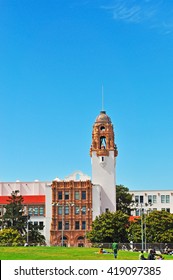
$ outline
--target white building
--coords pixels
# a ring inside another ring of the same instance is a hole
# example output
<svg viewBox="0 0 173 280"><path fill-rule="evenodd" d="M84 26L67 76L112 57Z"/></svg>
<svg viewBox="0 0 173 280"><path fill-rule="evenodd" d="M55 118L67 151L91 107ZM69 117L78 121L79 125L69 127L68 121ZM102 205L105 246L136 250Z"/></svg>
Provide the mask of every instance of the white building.
<svg viewBox="0 0 173 280"><path fill-rule="evenodd" d="M137 190L133 191L128 192L133 195L133 199L135 203L136 209L133 212L132 210L132 215L136 216L140 215L140 208L145 209L151 211L155 210L162 211L166 211L172 213L173 213L173 190L144 190L138 191L140 190Z"/></svg>

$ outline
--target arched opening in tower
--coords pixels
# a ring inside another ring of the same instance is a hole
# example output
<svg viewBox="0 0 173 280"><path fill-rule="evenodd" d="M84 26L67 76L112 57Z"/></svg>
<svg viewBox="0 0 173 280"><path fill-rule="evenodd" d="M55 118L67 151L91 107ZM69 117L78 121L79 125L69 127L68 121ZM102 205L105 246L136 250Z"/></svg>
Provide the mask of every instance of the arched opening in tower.
<svg viewBox="0 0 173 280"><path fill-rule="evenodd" d="M106 137L105 136L101 136L100 139L100 149L105 149L106 147Z"/></svg>

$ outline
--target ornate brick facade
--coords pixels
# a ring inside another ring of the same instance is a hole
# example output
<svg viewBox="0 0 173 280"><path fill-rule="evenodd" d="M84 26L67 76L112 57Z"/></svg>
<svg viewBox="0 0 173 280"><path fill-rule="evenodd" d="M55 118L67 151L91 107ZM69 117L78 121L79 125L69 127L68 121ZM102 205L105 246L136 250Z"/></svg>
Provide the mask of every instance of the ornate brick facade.
<svg viewBox="0 0 173 280"><path fill-rule="evenodd" d="M86 246L87 242L86 237L86 233L91 229L92 219L92 184L90 180L82 181L72 181L53 181L52 186L52 218L50 236L50 241L51 245L57 245L61 246L62 244L66 246Z"/></svg>

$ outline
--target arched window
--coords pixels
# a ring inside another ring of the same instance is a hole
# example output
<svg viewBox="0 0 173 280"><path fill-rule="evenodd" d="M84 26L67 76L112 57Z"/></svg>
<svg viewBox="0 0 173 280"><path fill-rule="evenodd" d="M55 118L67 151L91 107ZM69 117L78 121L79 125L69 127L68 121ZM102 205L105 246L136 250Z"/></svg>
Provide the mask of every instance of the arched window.
<svg viewBox="0 0 173 280"><path fill-rule="evenodd" d="M103 149L104 148L105 150L106 146L106 137L105 136L101 136L100 139L100 148Z"/></svg>

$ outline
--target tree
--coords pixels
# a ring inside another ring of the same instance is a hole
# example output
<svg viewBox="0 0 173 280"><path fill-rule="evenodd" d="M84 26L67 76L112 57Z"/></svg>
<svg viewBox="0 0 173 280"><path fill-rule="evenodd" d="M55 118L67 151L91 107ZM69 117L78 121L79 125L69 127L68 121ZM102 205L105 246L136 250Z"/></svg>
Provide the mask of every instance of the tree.
<svg viewBox="0 0 173 280"><path fill-rule="evenodd" d="M27 234L29 238L29 243L39 243L44 244L45 242L45 237L40 233L39 228L39 227L29 222L30 217L28 214L24 214L24 210L23 212L24 206L23 204L24 198L20 195L18 190L12 192L11 197L7 200L8 204L5 206L6 210L6 211L2 218L2 227L9 228L16 230L17 230L24 239L27 240ZM28 227L27 225L28 222Z"/></svg>
<svg viewBox="0 0 173 280"><path fill-rule="evenodd" d="M87 234L87 238L92 242L107 243L111 243L115 240L117 242L126 242L128 241L128 237L126 229L128 227L129 223L129 216L121 211L111 212L107 212L102 214L95 219L92 224L92 230Z"/></svg>
<svg viewBox="0 0 173 280"><path fill-rule="evenodd" d="M136 243L141 243L141 217L137 218L134 220L130 222L130 225L128 229L127 228L128 233L128 237L129 241L132 241Z"/></svg>
<svg viewBox="0 0 173 280"><path fill-rule="evenodd" d="M146 242L148 243L152 243L156 242L161 243L172 243L173 241L173 214L169 213L165 211L154 211L146 215L145 213L142 217L144 226L143 231L145 236L145 224L146 226ZM129 237L133 242L141 242L141 216L140 218L131 223L128 229Z"/></svg>
<svg viewBox="0 0 173 280"><path fill-rule="evenodd" d="M24 216L23 213L23 197L20 195L18 190L11 192L11 197L7 200L8 204L5 206L6 210L5 213L2 218L3 224L7 228L11 228L15 229L21 233L21 234L25 232L26 225L27 221L27 216Z"/></svg>
<svg viewBox="0 0 173 280"><path fill-rule="evenodd" d="M147 229L146 228L147 236L147 240L148 242L171 243L173 242L173 214L169 213L165 211L153 211L146 217L146 221Z"/></svg>
<svg viewBox="0 0 173 280"><path fill-rule="evenodd" d="M24 240L24 239L19 232L15 229L10 228L6 228L0 231L0 245L3 246L12 246L23 245L25 241Z"/></svg>
<svg viewBox="0 0 173 280"><path fill-rule="evenodd" d="M131 211L130 205L132 202L132 196L129 192L129 189L126 187L122 185L117 185L116 188L116 204L117 210L120 210L125 213L129 215L130 215Z"/></svg>
<svg viewBox="0 0 173 280"><path fill-rule="evenodd" d="M45 239L44 235L41 234L39 230L39 226L37 225L35 225L30 222L29 223L28 238L29 244L42 244L42 245L44 244L45 246ZM24 237L25 239L26 241L27 239L27 232Z"/></svg>

